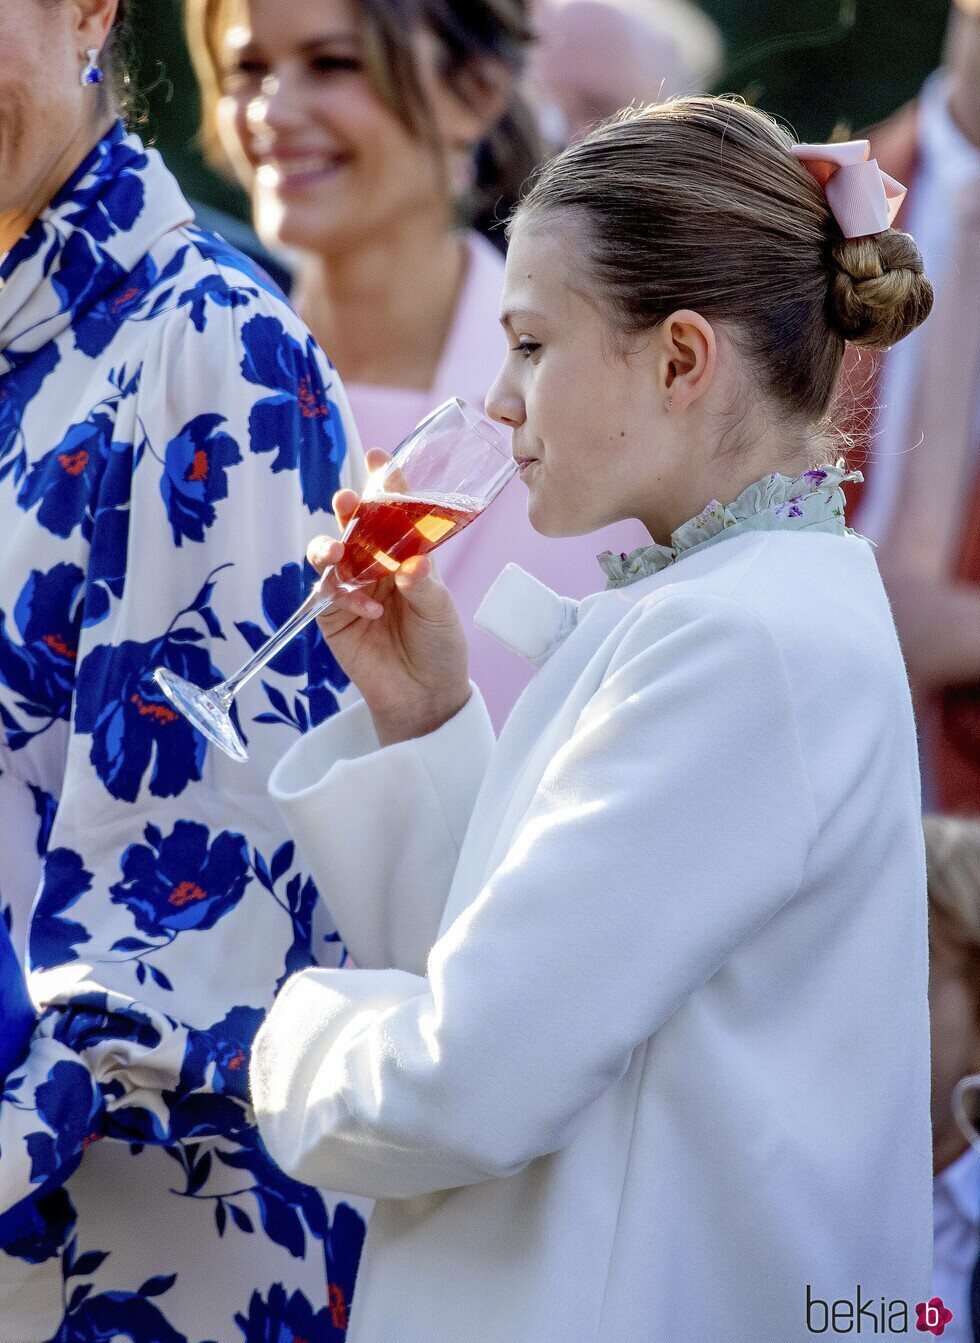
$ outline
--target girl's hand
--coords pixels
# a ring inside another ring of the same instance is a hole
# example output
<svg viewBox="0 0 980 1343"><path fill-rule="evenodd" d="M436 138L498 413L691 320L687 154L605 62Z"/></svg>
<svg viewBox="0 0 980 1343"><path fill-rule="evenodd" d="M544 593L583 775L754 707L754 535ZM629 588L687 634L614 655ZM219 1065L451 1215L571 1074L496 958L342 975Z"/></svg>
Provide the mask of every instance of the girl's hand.
<svg viewBox="0 0 980 1343"><path fill-rule="evenodd" d="M463 628L447 588L435 576L430 558L423 556L405 562L395 574L350 593L340 591L336 602L316 620L340 666L360 691L371 713L382 746L428 734L453 717L470 698L467 662L467 646ZM321 535L311 543L306 556L319 575L343 557L343 543ZM353 490L340 490L333 498L333 510L342 528L346 526L360 500ZM369 470L375 470L388 459L384 453L374 449L365 459Z"/></svg>

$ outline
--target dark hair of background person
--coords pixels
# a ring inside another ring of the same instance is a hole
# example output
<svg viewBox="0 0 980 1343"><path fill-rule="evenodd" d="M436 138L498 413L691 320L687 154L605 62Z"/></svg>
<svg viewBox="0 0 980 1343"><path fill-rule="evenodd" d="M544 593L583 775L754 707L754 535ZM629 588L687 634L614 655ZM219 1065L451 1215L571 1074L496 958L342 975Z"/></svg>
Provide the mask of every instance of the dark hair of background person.
<svg viewBox="0 0 980 1343"><path fill-rule="evenodd" d="M919 325L930 312L933 292L912 237L890 228L870 237L845 239L812 175L789 153L794 140L771 116L734 99L690 96L619 114L544 166L510 223L553 230L564 218L583 231L586 261L581 281L626 342L643 335L678 308L690 308L726 324L761 389L780 415L829 428L828 414L848 342L873 350L887 348Z"/></svg>
<svg viewBox="0 0 980 1343"><path fill-rule="evenodd" d="M524 69L533 39L528 0L357 0L363 21L367 70L379 96L410 134L437 146L434 118L427 101L413 40L420 27L427 29L436 40L441 75L450 89L467 104L471 101L480 83L484 64L494 62L519 77ZM474 147L475 181L467 199L459 204L462 221L492 236L495 225L501 225L518 199L521 187L545 154L532 108L517 92L482 141ZM224 26L229 20L227 0L184 0L188 42L202 92L202 139L209 162L223 171L228 170L217 135L215 111L220 94L221 43Z"/></svg>

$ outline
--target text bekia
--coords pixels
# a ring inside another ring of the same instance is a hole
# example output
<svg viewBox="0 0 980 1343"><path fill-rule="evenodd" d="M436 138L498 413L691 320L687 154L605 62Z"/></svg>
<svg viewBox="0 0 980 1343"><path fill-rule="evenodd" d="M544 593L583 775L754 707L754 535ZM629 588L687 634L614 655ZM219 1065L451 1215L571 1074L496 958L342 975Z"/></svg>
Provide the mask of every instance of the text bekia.
<svg viewBox="0 0 980 1343"><path fill-rule="evenodd" d="M815 1334L846 1334L897 1335L910 1333L910 1308L905 1300L897 1299L886 1301L885 1297L864 1297L860 1283L856 1288L856 1299L842 1298L829 1301L813 1294L809 1282L806 1288L806 1325L808 1332ZM915 1308L913 1330L940 1336L953 1315L937 1296L926 1302L921 1302Z"/></svg>

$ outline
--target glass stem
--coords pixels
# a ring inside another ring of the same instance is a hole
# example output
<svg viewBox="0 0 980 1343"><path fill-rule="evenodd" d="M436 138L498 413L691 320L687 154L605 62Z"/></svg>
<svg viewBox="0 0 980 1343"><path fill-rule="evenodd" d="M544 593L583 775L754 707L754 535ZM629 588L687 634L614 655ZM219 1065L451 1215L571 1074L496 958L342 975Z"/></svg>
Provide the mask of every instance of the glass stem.
<svg viewBox="0 0 980 1343"><path fill-rule="evenodd" d="M236 673L210 692L213 696L218 693L227 708L241 687L272 660L299 632L335 601L336 593L324 594L322 586L332 571L332 566L326 569L308 596L284 625L264 644L253 655Z"/></svg>

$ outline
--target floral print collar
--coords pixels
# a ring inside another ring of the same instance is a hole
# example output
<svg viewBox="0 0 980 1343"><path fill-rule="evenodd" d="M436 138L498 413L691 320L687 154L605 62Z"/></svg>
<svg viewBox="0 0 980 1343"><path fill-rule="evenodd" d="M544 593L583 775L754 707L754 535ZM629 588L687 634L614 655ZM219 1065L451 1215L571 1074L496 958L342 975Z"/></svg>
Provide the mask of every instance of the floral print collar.
<svg viewBox="0 0 980 1343"><path fill-rule="evenodd" d="M773 472L746 488L729 505L713 500L698 514L673 532L669 547L656 543L617 555L608 551L598 555L598 561L607 577L607 589L622 588L640 579L656 573L683 556L723 538L749 531L785 529L795 530L812 529L857 535L844 521L845 494L840 487L843 481L863 481L862 472L847 470L840 459L836 465L826 464L809 470L794 478Z"/></svg>
<svg viewBox="0 0 980 1343"><path fill-rule="evenodd" d="M73 326L76 348L91 356L107 331L114 333L149 284L168 277L151 274L152 262L146 257L153 244L174 228L193 221L193 213L156 151L147 148L118 121L84 160L33 224L6 254L0 255L0 376ZM133 277L130 291L118 292L121 279Z"/></svg>

